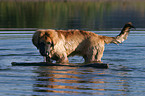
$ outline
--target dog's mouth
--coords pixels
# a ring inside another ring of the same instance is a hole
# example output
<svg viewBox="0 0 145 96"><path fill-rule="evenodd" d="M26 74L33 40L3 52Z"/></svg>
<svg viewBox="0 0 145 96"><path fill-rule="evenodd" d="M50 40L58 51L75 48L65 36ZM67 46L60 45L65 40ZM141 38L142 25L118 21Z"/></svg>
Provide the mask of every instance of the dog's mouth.
<svg viewBox="0 0 145 96"><path fill-rule="evenodd" d="M44 56L44 62L52 62L50 57L48 56Z"/></svg>
<svg viewBox="0 0 145 96"><path fill-rule="evenodd" d="M48 51L46 51L46 56L43 56L46 58L44 60L47 62L51 62L51 59L49 55L50 52Z"/></svg>
<svg viewBox="0 0 145 96"><path fill-rule="evenodd" d="M39 49L40 54L44 57L44 62L51 62L50 51L50 50L52 46L52 44L50 43L44 44L46 43L40 43L39 46L40 46Z"/></svg>

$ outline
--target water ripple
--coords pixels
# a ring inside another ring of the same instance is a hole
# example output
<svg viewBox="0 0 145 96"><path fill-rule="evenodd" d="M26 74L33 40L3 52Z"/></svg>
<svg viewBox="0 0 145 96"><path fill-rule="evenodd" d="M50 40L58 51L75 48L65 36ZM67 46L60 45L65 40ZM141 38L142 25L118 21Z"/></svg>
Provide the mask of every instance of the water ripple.
<svg viewBox="0 0 145 96"><path fill-rule="evenodd" d="M140 40L129 40L125 42L121 46L111 45L112 44L106 46L106 50L102 59L103 62L109 63L109 69L99 69L87 67L70 67L64 66L66 67L58 66L47 67L31 66L11 66L11 62L23 62L30 61L39 62L43 61L43 57L39 53L37 49L32 45L30 36L24 35L24 39L22 34L16 35L14 34L7 37L5 33L5 39L1 39L0 45L0 87L0 96L20 96L24 95L31 96L60 96L58 95L67 96L88 96L92 95L99 96L99 95L104 96L128 96L141 94L145 94L144 88L145 82L145 75L144 56L145 58L144 51L145 53L144 43ZM70 57L69 60L73 63L81 63L84 61L82 57L76 56L74 58ZM139 39L144 38L144 34L142 37L135 37ZM131 39L135 36L130 36ZM20 38L16 36L21 36ZM17 37L17 39L14 38Z"/></svg>

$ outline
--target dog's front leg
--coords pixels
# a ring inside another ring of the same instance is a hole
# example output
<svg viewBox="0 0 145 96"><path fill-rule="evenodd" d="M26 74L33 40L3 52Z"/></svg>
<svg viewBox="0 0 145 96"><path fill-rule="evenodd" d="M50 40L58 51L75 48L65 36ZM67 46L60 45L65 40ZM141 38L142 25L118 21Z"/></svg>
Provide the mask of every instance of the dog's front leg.
<svg viewBox="0 0 145 96"><path fill-rule="evenodd" d="M65 53L61 55L60 55L58 60L55 62L62 63L69 63L69 61L66 53Z"/></svg>

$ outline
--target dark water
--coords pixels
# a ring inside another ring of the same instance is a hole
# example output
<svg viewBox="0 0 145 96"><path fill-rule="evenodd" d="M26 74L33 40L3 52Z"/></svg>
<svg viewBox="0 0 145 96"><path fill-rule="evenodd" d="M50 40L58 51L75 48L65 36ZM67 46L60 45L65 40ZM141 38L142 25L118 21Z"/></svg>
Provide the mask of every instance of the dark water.
<svg viewBox="0 0 145 96"><path fill-rule="evenodd" d="M11 62L39 62L44 60L39 54L38 50L32 45L31 39L33 31L1 31L0 38L0 96L63 96L92 96L90 95L99 96L144 96L145 92L145 52L145 45L144 41L145 35L144 31L132 31L128 39L122 44L118 45L112 44L106 45L105 51L103 56L102 61L110 64L110 69L99 69L88 67L89 68L67 67L56 67L58 66L53 67L25 66L11 66ZM103 35L112 36L116 36L119 32L111 31L96 31L94 32ZM71 63L82 63L84 58L76 56L69 58Z"/></svg>
<svg viewBox="0 0 145 96"><path fill-rule="evenodd" d="M145 22L145 4L144 0L0 0L0 28L43 28L64 29L73 29L73 28L89 30L98 30L114 28L122 28L123 25L127 22L133 22L137 28L144 28ZM76 1L74 2L66 2L68 1ZM95 2L90 2L90 1L94 1Z"/></svg>

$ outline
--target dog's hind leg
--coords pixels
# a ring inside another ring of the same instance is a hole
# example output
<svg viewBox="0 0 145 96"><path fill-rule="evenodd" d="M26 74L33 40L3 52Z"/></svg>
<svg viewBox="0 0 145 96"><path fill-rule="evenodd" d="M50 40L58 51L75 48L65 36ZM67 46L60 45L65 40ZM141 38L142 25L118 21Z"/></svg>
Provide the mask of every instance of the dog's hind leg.
<svg viewBox="0 0 145 96"><path fill-rule="evenodd" d="M94 62L103 63L101 61L102 55L103 57L104 48L105 47L98 49L96 55L95 54L95 58Z"/></svg>
<svg viewBox="0 0 145 96"><path fill-rule="evenodd" d="M86 63L94 62L95 60L96 50L89 50L88 54L84 55L83 57Z"/></svg>

